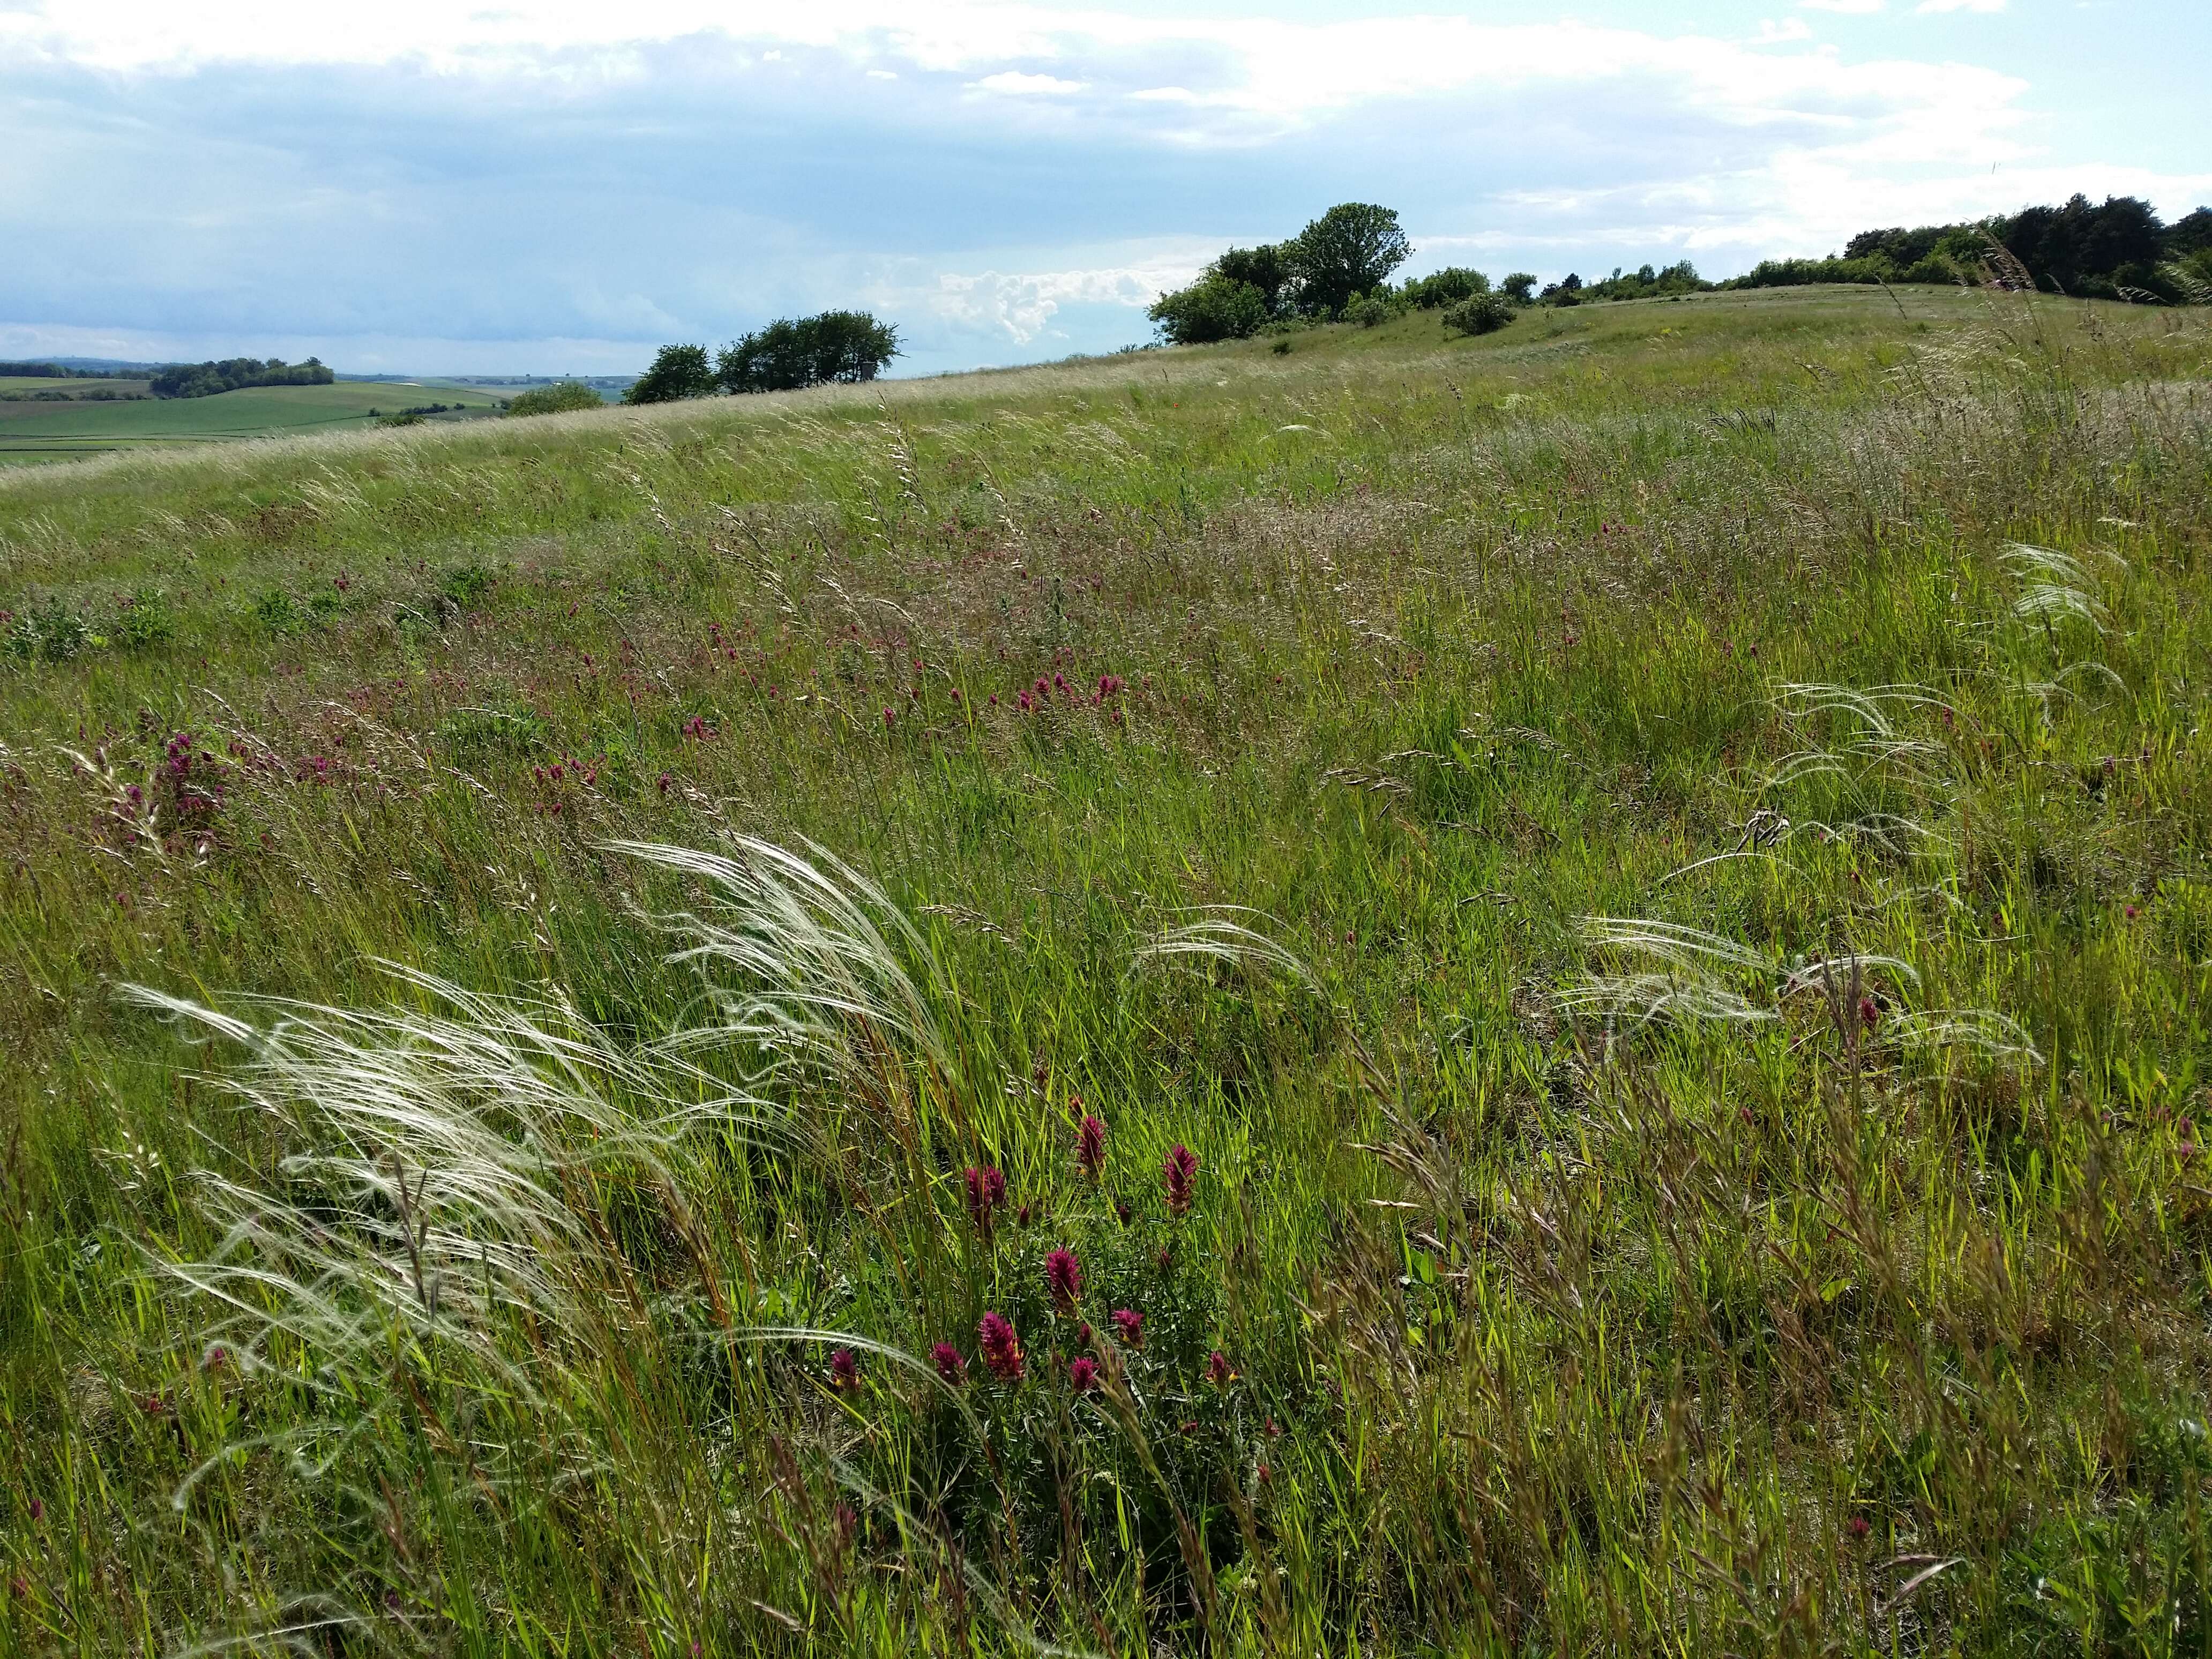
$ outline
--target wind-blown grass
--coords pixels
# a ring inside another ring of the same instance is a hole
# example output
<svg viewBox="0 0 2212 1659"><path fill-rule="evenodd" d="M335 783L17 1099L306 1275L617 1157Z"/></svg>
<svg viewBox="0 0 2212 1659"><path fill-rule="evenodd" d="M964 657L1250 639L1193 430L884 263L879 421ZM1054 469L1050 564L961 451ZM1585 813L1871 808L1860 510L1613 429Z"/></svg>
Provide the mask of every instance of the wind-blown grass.
<svg viewBox="0 0 2212 1659"><path fill-rule="evenodd" d="M2212 817L2203 692L2212 341L2189 315L2013 297L1771 292L1561 312L1450 343L1432 319L962 380L100 463L0 479L0 1520L6 1647L46 1652L334 1651L2182 1652L2207 1632L2205 1280Z"/></svg>

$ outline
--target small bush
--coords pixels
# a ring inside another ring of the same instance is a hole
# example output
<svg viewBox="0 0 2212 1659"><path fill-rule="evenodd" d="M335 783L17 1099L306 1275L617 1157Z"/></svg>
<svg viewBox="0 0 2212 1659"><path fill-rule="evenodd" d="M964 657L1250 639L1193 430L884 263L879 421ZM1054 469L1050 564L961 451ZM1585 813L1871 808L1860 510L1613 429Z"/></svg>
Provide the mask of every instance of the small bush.
<svg viewBox="0 0 2212 1659"><path fill-rule="evenodd" d="M141 588L123 601L108 634L116 645L126 650L139 650L169 642L174 633L173 620L164 595L158 589Z"/></svg>
<svg viewBox="0 0 2212 1659"><path fill-rule="evenodd" d="M471 562L452 567L441 574L438 592L441 599L458 610L465 610L476 605L489 590L496 580L495 572L481 565Z"/></svg>
<svg viewBox="0 0 2212 1659"><path fill-rule="evenodd" d="M306 617L291 594L282 589L272 588L264 592L255 603L253 615L256 622L264 631L276 637L284 637L298 632L305 625Z"/></svg>
<svg viewBox="0 0 2212 1659"><path fill-rule="evenodd" d="M1344 321L1365 328L1374 327L1405 313L1410 307L1401 297L1385 288L1354 297L1346 307L1343 314Z"/></svg>
<svg viewBox="0 0 2212 1659"><path fill-rule="evenodd" d="M564 380L547 386L532 388L513 398L507 410L508 416L523 417L569 412L605 407L603 400L590 386L574 380Z"/></svg>
<svg viewBox="0 0 2212 1659"><path fill-rule="evenodd" d="M1269 319L1266 295L1253 284L1211 275L1182 289L1162 295L1147 313L1167 342L1176 344L1205 343L1252 336Z"/></svg>
<svg viewBox="0 0 2212 1659"><path fill-rule="evenodd" d="M1478 336L1498 331L1510 324L1517 314L1516 307L1502 295L1487 294L1476 295L1445 309L1442 319L1447 332L1462 336Z"/></svg>
<svg viewBox="0 0 2212 1659"><path fill-rule="evenodd" d="M94 637L83 617L58 599L51 599L35 611L28 611L15 620L6 636L6 654L21 660L41 659L57 664L72 659L94 643Z"/></svg>
<svg viewBox="0 0 2212 1659"><path fill-rule="evenodd" d="M1492 287L1486 275L1474 269L1454 266L1405 283L1401 292L1407 301L1419 309L1440 309L1489 292Z"/></svg>

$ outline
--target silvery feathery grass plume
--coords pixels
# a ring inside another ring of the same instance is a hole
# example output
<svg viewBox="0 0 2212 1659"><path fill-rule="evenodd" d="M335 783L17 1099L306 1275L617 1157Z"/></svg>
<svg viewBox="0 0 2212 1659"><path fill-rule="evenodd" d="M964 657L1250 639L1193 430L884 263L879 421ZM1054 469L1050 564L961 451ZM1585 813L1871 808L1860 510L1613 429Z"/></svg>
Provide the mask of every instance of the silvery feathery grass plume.
<svg viewBox="0 0 2212 1659"><path fill-rule="evenodd" d="M679 1032L663 1046L671 1054L731 1047L848 1072L894 1052L910 1052L949 1069L951 1055L926 996L902 961L901 950L926 963L929 948L908 921L875 885L819 847L807 845L814 863L764 841L739 836L726 854L638 841L610 842L607 849L702 883L714 900L709 910L661 915L657 921L685 942L669 960L696 965L708 975L715 1021Z"/></svg>
<svg viewBox="0 0 2212 1659"><path fill-rule="evenodd" d="M1237 906L1218 906L1206 908L1197 921L1172 927L1133 952L1133 967L1157 963L1192 967L1206 961L1271 969L1310 988L1319 988L1311 969L1296 954L1268 935L1237 919L1240 915L1269 920L1258 912Z"/></svg>
<svg viewBox="0 0 2212 1659"><path fill-rule="evenodd" d="M603 1176L655 1189L685 1224L668 1156L688 1129L702 1123L744 1130L756 1103L739 1092L670 1091L659 1073L593 1029L564 1000L485 997L395 963L382 968L437 1010L352 1011L290 1000L256 1000L264 1025L142 987L125 988L127 1000L244 1047L251 1059L219 1083L281 1126L290 1151L260 1182L207 1169L198 1176L195 1201L222 1241L204 1260L166 1262L165 1272L222 1310L203 1334L252 1364L282 1338L296 1340L317 1366L366 1378L384 1367L394 1338L470 1359L500 1385L534 1398L545 1343L524 1350L502 1340L509 1314L525 1314L544 1337L605 1352L624 1315L614 1290L623 1271L599 1224L590 1188Z"/></svg>
<svg viewBox="0 0 2212 1659"><path fill-rule="evenodd" d="M1764 782L1770 791L1816 775L1833 775L1856 785L1884 771L1917 781L1928 781L1946 754L1941 744L1910 735L1903 725L1903 714L1914 708L1945 708L1947 702L1929 688L1906 683L1863 689L1820 683L1791 683L1781 686L1771 700L1772 706L1794 724L1802 725L1822 715L1844 726L1848 734L1840 743L1809 747L1787 756Z"/></svg>
<svg viewBox="0 0 2212 1659"><path fill-rule="evenodd" d="M1767 975L1773 967L1769 959L1735 941L1683 925L1643 919L1593 916L1583 918L1580 930L1588 946L1627 957L1640 965L1626 974L1590 975L1561 990L1558 1000L1567 1010L1644 1024L1662 1018L1753 1024L1776 1018L1771 1011L1755 1006L1726 981L1731 974L1738 981Z"/></svg>
<svg viewBox="0 0 2212 1659"><path fill-rule="evenodd" d="M1638 965L1629 973L1589 975L1561 989L1558 1000L1566 1010L1642 1024L1658 1020L1749 1025L1776 1019L1774 1006L1796 994L1864 985L1876 973L1902 988L1917 988L1921 977L1910 964L1894 957L1849 951L1826 955L1791 969L1756 950L1710 932L1649 918L1583 917L1580 931L1589 947L1624 957ZM2019 1057L2038 1064L2043 1057L2018 1023L1992 1010L1931 1008L1899 1013L1881 1022L1880 1042L1896 1048L1972 1050L1992 1058ZM1739 987L1758 985L1765 1000L1755 1004Z"/></svg>
<svg viewBox="0 0 2212 1659"><path fill-rule="evenodd" d="M2012 610L2017 618L2050 629L2062 622L2076 621L2101 634L2107 614L2097 598L2097 580L2083 563L2069 556L2052 550L2017 543L2007 544L1999 560L2021 584Z"/></svg>

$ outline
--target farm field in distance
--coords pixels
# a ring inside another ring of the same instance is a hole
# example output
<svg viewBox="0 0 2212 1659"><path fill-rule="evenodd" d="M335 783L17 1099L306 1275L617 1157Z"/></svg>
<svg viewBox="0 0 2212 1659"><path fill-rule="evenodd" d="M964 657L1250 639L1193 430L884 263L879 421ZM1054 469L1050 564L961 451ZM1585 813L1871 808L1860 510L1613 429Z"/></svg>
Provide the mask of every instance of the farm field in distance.
<svg viewBox="0 0 2212 1659"><path fill-rule="evenodd" d="M2212 1646L2212 334L2203 312L1946 290L1807 288L1527 311L1496 334L1449 339L1434 315L969 376L106 456L0 476L0 1649L34 1655L294 1650L348 1653L2188 1654ZM100 409L118 442L139 413L397 404L395 387L344 384Z"/></svg>
<svg viewBox="0 0 2212 1659"><path fill-rule="evenodd" d="M499 398L485 390L433 380L409 383L337 382L321 386L251 387L203 398L159 399L129 396L147 392L145 380L0 379L0 465L20 465L137 447L169 447L366 427L407 406L435 403L462 406L465 414L425 417L448 421L495 414ZM69 402L20 400L8 397L43 390L67 392ZM100 390L113 393L112 400L96 396Z"/></svg>

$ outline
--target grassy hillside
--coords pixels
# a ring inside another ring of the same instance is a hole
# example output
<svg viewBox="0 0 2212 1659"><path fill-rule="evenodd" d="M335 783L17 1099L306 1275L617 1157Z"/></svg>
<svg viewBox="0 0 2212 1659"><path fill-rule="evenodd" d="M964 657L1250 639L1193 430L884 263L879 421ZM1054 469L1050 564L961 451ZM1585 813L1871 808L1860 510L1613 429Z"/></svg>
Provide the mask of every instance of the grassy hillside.
<svg viewBox="0 0 2212 1659"><path fill-rule="evenodd" d="M1790 290L1540 313L1480 341L1446 341L1433 319L981 376L90 461L0 477L0 1627L21 1652L2197 1652L2209 1642L2210 988L2212 338L2199 315L2001 297Z"/></svg>
<svg viewBox="0 0 2212 1659"><path fill-rule="evenodd" d="M33 390L46 385L72 392L71 403L0 401L0 465L44 461L139 447L185 445L371 426L377 410L386 416L417 404L444 403L490 414L498 400L483 391L434 382L405 385L341 382L326 386L254 387L200 398L86 401L94 388L143 392L145 382L76 380L63 382L0 382L0 390Z"/></svg>

